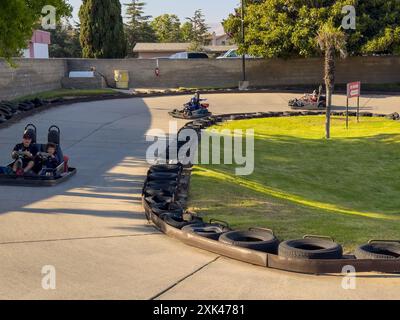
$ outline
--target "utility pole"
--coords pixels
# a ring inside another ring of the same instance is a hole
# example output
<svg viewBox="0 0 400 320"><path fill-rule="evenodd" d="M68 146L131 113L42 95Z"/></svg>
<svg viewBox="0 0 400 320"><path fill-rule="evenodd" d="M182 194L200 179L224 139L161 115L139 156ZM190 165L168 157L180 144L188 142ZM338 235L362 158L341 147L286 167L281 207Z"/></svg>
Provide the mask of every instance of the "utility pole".
<svg viewBox="0 0 400 320"><path fill-rule="evenodd" d="M242 41L243 47L245 44L245 0L241 0L241 18L242 36ZM242 81L246 81L246 57L244 52L242 55Z"/></svg>

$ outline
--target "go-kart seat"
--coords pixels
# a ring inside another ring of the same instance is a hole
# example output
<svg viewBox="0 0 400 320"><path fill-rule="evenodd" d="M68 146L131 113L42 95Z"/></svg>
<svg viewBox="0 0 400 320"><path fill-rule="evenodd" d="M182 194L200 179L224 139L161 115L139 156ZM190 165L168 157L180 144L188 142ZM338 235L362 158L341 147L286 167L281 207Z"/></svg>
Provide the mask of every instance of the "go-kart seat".
<svg viewBox="0 0 400 320"><path fill-rule="evenodd" d="M33 124L29 124L25 127L24 134L29 133L32 138L32 143L35 144L37 143L37 131L36 126L33 125Z"/></svg>
<svg viewBox="0 0 400 320"><path fill-rule="evenodd" d="M53 125L49 128L48 133L48 143L53 143L57 145L57 150L56 150L58 161L64 165L65 164L63 163L68 161L68 157L64 157L63 153L60 146L60 131L59 127Z"/></svg>
<svg viewBox="0 0 400 320"><path fill-rule="evenodd" d="M65 172L68 172L68 162L69 158L64 156L63 153L62 149L60 145L60 129L56 126L54 125L49 128L48 133L48 143L52 143L56 145L56 154L57 160L60 164L56 169L57 174L61 174ZM46 148L47 144L37 144L39 152L47 152Z"/></svg>
<svg viewBox="0 0 400 320"><path fill-rule="evenodd" d="M60 145L60 129L56 126L54 125L50 127L48 131L48 141L49 143L53 143L57 145Z"/></svg>

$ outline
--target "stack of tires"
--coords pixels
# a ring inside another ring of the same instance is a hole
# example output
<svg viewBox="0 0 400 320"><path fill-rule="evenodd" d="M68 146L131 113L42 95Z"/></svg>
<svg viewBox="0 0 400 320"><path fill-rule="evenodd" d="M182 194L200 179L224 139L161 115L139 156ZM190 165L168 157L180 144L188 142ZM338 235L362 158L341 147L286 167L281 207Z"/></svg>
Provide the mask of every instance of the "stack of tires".
<svg viewBox="0 0 400 320"><path fill-rule="evenodd" d="M180 229L187 225L192 223L201 222L201 219L185 211L190 174L190 167L184 168L183 164L167 164L153 165L148 171L142 194L147 218L150 222L153 214L163 220L168 224L172 226Z"/></svg>
<svg viewBox="0 0 400 320"><path fill-rule="evenodd" d="M11 119L15 116L23 112L29 111L51 103L55 103L60 101L59 99L51 101L44 100L37 98L18 102L4 101L0 101L0 123L6 122Z"/></svg>

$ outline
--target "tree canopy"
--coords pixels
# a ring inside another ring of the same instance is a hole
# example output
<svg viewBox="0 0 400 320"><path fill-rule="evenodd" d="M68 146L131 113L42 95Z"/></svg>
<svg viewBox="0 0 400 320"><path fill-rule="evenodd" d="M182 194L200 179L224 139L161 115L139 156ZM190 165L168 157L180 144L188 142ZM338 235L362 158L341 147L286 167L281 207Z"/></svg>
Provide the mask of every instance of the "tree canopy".
<svg viewBox="0 0 400 320"><path fill-rule="evenodd" d="M181 24L179 19L177 15L171 14L164 14L155 18L151 23L151 25L155 32L159 42L181 42L181 29L180 31Z"/></svg>
<svg viewBox="0 0 400 320"><path fill-rule="evenodd" d="M241 9L239 8L223 22L225 31L232 36L236 43L240 44L240 51L255 55L269 58L280 57L286 58L296 56L302 56L307 57L319 55L320 51L316 39L319 30L327 21L331 21L336 28L341 26L342 21L346 14L342 14L342 9L347 5L353 5L356 9L356 29L343 30L347 36L346 48L350 55L358 55L378 53L387 54L400 54L400 1L396 0L260 0L247 0L245 16L246 35L244 45L241 44Z"/></svg>
<svg viewBox="0 0 400 320"><path fill-rule="evenodd" d="M72 9L70 5L64 0L13 0L11 1L2 1L0 8L0 57L5 57L9 62L11 57L19 55L20 51L27 47L27 43L32 36L34 29L39 28L41 24L40 19L42 16L42 9L49 4L56 8L56 16L58 20L63 17L67 17L71 15Z"/></svg>
<svg viewBox="0 0 400 320"><path fill-rule="evenodd" d="M55 30L50 30L51 36L51 43L49 47L49 56L53 58L63 58L67 57L76 58L80 58L82 55L82 51L79 39L80 30L80 26L78 24L76 27L72 26L69 22L64 22L58 24Z"/></svg>
<svg viewBox="0 0 400 320"><path fill-rule="evenodd" d="M156 33L150 24L150 20L152 17L148 15L144 15L144 8L147 3L136 0L132 0L131 2L125 5L127 8L126 12L127 16L127 22L125 27L125 31L127 39L127 47L128 55L131 55L133 49L138 42L155 42L157 39Z"/></svg>
<svg viewBox="0 0 400 320"><path fill-rule="evenodd" d="M88 58L123 58L126 54L126 42L123 22L121 14L121 5L119 0L84 0L79 12L79 16L81 25L80 40L82 47L83 57Z"/></svg>
<svg viewBox="0 0 400 320"><path fill-rule="evenodd" d="M191 50L197 51L201 50L201 47L206 44L209 35L208 28L206 24L204 14L203 14L201 9L197 9L194 14L193 17L188 17L186 18L188 21L192 26L190 41L192 43L191 48Z"/></svg>

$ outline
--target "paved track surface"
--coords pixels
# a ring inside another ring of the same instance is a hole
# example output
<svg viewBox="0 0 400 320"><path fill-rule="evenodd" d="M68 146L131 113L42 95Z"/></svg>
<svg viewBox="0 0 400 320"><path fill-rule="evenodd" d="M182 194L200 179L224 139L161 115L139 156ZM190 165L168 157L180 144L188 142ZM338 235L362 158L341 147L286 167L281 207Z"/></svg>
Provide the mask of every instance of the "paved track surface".
<svg viewBox="0 0 400 320"><path fill-rule="evenodd" d="M64 106L41 113L14 125L0 130L0 163L8 163L10 150L20 137L26 123L36 123L39 133L39 142L45 141L48 127L53 124L59 125L62 131L62 147L79 171L69 182L52 188L0 187L0 299L7 299L355 299L400 299L400 276L368 274L357 277L357 290L343 290L341 276L320 276L300 275L252 266L189 247L160 233L146 222L140 201L141 186L148 166L144 158L148 144L146 136L152 128L168 129L167 111L186 102L187 96L168 97L91 102ZM209 95L213 113L287 110L286 103L292 94L258 94L241 94ZM400 98L379 96L360 99L364 110L389 113L400 110ZM42 268L47 265L54 266L56 271L56 290L43 290L42 285ZM335 97L336 104L343 104L345 97Z"/></svg>

